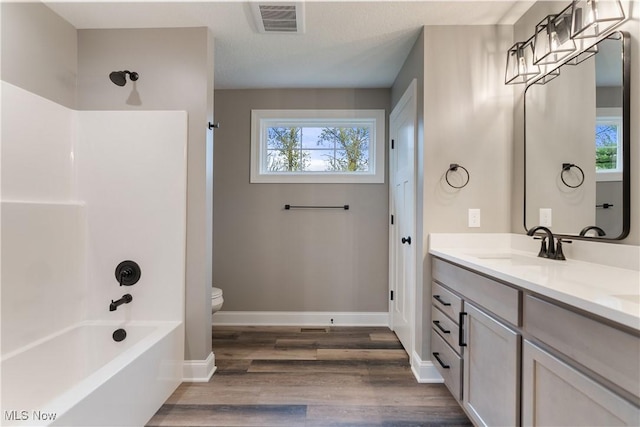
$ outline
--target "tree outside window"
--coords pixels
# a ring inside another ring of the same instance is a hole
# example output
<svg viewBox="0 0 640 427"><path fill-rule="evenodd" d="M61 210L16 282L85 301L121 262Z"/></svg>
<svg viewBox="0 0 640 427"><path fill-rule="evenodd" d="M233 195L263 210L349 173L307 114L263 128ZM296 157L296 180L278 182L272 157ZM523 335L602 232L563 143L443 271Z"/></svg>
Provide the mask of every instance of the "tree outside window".
<svg viewBox="0 0 640 427"><path fill-rule="evenodd" d="M251 110L251 169L250 182L255 183L384 183L385 161L385 110L331 110Z"/></svg>
<svg viewBox="0 0 640 427"><path fill-rule="evenodd" d="M621 169L620 160L621 141L620 140L621 124L620 120L615 119L599 118L596 123L595 136L596 162L596 172L617 171Z"/></svg>
<svg viewBox="0 0 640 427"><path fill-rule="evenodd" d="M365 172L369 170L369 157L370 131L368 127L270 127L267 131L267 169L272 172L302 172L306 171L323 172Z"/></svg>

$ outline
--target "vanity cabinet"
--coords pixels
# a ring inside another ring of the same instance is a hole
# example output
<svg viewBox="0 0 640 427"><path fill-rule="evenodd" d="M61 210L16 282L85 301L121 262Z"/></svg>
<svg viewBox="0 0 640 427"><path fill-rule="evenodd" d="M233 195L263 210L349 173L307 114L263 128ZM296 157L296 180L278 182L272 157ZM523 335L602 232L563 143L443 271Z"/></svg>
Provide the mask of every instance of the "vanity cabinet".
<svg viewBox="0 0 640 427"><path fill-rule="evenodd" d="M519 422L518 406L519 396L518 382L519 372L518 362L519 334L470 303L465 302L464 309L466 314L464 329L465 339L463 381L463 393L462 404L469 415L477 425L500 426L516 426Z"/></svg>
<svg viewBox="0 0 640 427"><path fill-rule="evenodd" d="M432 325L431 338L432 356L437 369L445 380L445 384L456 399L461 401L462 395L462 372L463 366L461 354L460 337L461 330L459 321L462 310L462 302L461 298L440 284L432 282Z"/></svg>
<svg viewBox="0 0 640 427"><path fill-rule="evenodd" d="M602 319L515 285L496 280L438 258L432 258L432 318L431 339L434 364L442 375L446 384L475 425L510 426L640 425L640 331Z"/></svg>
<svg viewBox="0 0 640 427"><path fill-rule="evenodd" d="M520 336L513 326L499 318L508 318L517 324L519 320L518 310L519 292L512 288L434 258L432 293L432 354L435 365L445 380L445 384L477 425L519 425L519 354Z"/></svg>
<svg viewBox="0 0 640 427"><path fill-rule="evenodd" d="M525 340L523 346L522 369L522 426L638 426L640 422L638 408L580 372L529 341Z"/></svg>

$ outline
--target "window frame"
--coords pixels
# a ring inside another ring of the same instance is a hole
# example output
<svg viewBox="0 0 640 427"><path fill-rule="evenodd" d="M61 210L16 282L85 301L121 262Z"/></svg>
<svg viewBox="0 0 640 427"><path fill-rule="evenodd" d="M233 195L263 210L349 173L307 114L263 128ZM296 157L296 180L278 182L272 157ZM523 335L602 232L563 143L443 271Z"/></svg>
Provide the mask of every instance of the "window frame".
<svg viewBox="0 0 640 427"><path fill-rule="evenodd" d="M596 182L615 181L622 181L623 175L623 143L622 138L623 129L622 108L596 108L596 125L607 124L615 125L617 129L617 151L616 155L617 159L616 169L606 170L596 170Z"/></svg>
<svg viewBox="0 0 640 427"><path fill-rule="evenodd" d="M362 109L346 110L342 109L322 110L269 110L253 109L251 113L251 154L250 183L374 183L381 184L385 182L385 149L386 133L385 125L386 113L384 109ZM369 149L369 172L299 171L292 172L286 171L266 171L267 143L266 133L270 123L285 122L303 127L330 125L339 126L340 124L371 123L371 129Z"/></svg>

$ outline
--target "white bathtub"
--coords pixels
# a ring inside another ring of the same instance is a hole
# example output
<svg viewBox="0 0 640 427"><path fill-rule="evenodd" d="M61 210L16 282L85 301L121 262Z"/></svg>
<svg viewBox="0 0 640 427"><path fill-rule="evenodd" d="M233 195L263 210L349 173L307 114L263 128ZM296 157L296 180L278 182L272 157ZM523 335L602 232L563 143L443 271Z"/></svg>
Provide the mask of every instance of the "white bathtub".
<svg viewBox="0 0 640 427"><path fill-rule="evenodd" d="M127 322L123 323L89 322L72 327L6 355L2 359L2 409L0 425L38 426L43 425L85 426L143 426L181 382L182 374L184 331L183 322ZM111 335L118 328L126 329L127 339L116 343Z"/></svg>

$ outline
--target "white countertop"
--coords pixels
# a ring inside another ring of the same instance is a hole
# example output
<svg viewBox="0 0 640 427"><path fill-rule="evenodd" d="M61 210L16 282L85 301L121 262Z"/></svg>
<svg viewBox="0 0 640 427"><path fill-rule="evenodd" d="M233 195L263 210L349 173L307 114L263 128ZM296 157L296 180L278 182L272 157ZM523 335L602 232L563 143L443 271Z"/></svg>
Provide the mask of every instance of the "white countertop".
<svg viewBox="0 0 640 427"><path fill-rule="evenodd" d="M568 254L567 245L563 245L568 259L564 261L546 259L537 257L540 243L527 236L512 234L431 234L429 240L429 253L438 257L536 293L570 305L640 331L640 271L634 268L625 268L571 259L571 255L580 256L580 248ZM618 251L618 255L628 259L621 264L636 266L639 247L579 241L579 245L600 245L599 250Z"/></svg>

